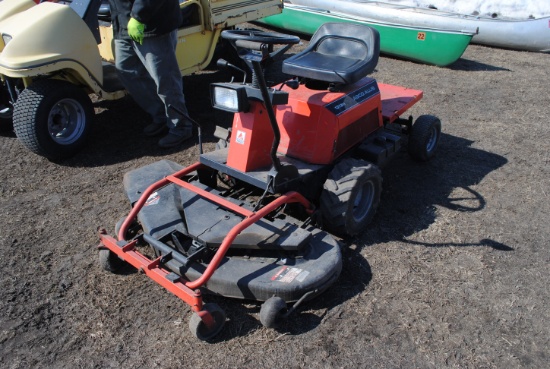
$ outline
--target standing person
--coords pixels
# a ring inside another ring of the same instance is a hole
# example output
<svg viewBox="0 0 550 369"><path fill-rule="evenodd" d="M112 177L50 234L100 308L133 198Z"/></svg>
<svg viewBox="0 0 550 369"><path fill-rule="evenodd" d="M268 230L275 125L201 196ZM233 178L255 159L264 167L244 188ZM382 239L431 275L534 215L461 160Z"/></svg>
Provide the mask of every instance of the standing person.
<svg viewBox="0 0 550 369"><path fill-rule="evenodd" d="M160 139L159 146L166 148L177 146L192 136L192 124L185 103L182 77L175 54L177 39L177 29L182 19L178 0L109 0L113 27L115 48L115 64L122 82L132 97L152 118L152 122L144 128L144 135L155 136L168 131L167 135Z"/></svg>

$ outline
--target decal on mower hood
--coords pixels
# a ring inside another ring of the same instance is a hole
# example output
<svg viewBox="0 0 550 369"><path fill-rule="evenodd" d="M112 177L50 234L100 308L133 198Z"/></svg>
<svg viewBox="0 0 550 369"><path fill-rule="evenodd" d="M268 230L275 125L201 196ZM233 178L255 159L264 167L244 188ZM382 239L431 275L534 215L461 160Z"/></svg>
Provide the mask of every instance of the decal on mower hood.
<svg viewBox="0 0 550 369"><path fill-rule="evenodd" d="M372 81L358 89L349 93L342 97L324 106L330 111L337 116L340 115L346 111L380 93L378 86L375 80Z"/></svg>
<svg viewBox="0 0 550 369"><path fill-rule="evenodd" d="M271 280L284 283L290 283L295 280L302 283L309 274L309 271L303 270L298 268L283 266L271 277Z"/></svg>
<svg viewBox="0 0 550 369"><path fill-rule="evenodd" d="M150 195L146 201L144 205L145 206L157 205L160 199L160 195L156 191Z"/></svg>
<svg viewBox="0 0 550 369"><path fill-rule="evenodd" d="M245 131L237 130L237 132L235 142L240 144L243 145L245 144L246 138L246 133Z"/></svg>

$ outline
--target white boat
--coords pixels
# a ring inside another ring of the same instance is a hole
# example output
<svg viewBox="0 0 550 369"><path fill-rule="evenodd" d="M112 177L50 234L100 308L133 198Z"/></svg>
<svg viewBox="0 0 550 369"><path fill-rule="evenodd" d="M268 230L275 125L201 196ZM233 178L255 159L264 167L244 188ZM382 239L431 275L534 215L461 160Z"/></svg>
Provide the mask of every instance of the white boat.
<svg viewBox="0 0 550 369"><path fill-rule="evenodd" d="M293 4L317 8L351 15L369 20L389 22L408 26L434 28L472 32L478 30L472 39L472 43L482 44L495 47L538 52L550 52L550 16L533 19L513 19L474 15L469 15L428 8L424 8L392 3L364 0L290 0Z"/></svg>

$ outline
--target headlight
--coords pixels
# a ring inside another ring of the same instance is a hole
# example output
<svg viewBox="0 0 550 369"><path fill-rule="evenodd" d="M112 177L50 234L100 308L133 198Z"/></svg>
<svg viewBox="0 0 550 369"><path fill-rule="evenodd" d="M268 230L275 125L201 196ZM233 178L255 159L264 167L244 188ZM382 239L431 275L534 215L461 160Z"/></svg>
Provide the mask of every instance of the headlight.
<svg viewBox="0 0 550 369"><path fill-rule="evenodd" d="M237 85L229 83L225 84L220 82L220 84L211 84L211 95L213 107L218 109L236 113L237 112L244 112L248 111L249 107L248 99L245 85Z"/></svg>

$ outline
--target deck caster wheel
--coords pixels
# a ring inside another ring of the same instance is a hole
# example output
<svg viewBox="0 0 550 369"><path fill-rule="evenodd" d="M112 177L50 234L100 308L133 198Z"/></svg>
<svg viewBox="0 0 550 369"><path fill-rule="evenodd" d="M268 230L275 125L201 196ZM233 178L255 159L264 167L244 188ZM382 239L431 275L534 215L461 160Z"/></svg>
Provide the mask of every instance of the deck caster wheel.
<svg viewBox="0 0 550 369"><path fill-rule="evenodd" d="M273 328L277 327L281 323L285 316L287 310L287 306L285 302L282 298L278 297L271 297L262 304L260 311L260 321L262 325L268 328Z"/></svg>
<svg viewBox="0 0 550 369"><path fill-rule="evenodd" d="M119 258L116 254L112 252L108 249L100 249L99 251L98 258L100 267L106 271L113 273L120 271L123 266L124 261Z"/></svg>
<svg viewBox="0 0 550 369"><path fill-rule="evenodd" d="M441 121L437 117L429 115L421 115L416 120L412 128L408 145L408 151L412 158L418 161L423 162L427 161L434 156L440 139L441 131Z"/></svg>
<svg viewBox="0 0 550 369"><path fill-rule="evenodd" d="M129 225L125 235L125 240L130 240L135 237L140 229L138 223L135 221ZM120 230L122 227L122 225L126 219L126 217L123 217L116 223L115 228L115 238L119 239L118 238L118 234Z"/></svg>
<svg viewBox="0 0 550 369"><path fill-rule="evenodd" d="M218 334L222 329L225 323L226 317L225 313L217 304L213 303L208 303L203 306L203 311L206 311L212 317L213 321L213 325L210 327L207 326L198 313L193 314L189 322L189 327L193 335L202 341L206 341L212 338Z"/></svg>

